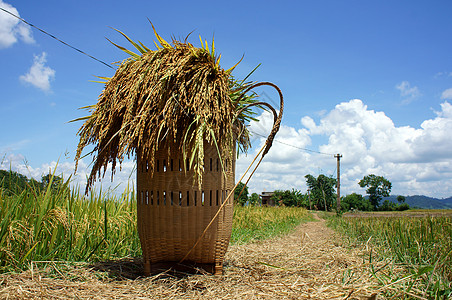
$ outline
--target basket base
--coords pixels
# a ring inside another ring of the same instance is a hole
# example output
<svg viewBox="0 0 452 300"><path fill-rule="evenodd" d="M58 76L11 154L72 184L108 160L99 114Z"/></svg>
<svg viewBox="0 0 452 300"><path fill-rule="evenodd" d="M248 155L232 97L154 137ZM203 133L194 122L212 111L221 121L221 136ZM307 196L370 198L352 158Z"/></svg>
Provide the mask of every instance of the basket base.
<svg viewBox="0 0 452 300"><path fill-rule="evenodd" d="M207 272L213 275L222 275L223 271L223 265L212 263L198 263L187 261L182 262L184 263L174 262L165 262L151 263L148 261L144 263L144 275L149 276L152 274L158 274L163 272L172 271L192 274L197 273L203 273Z"/></svg>

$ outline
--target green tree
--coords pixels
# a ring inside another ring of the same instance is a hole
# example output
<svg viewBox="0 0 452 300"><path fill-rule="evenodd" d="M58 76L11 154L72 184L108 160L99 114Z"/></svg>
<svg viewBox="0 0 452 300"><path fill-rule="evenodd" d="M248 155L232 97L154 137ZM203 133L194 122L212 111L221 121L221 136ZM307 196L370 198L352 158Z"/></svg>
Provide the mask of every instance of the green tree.
<svg viewBox="0 0 452 300"><path fill-rule="evenodd" d="M405 196L399 195L397 196L397 200L399 203L400 204L404 203L406 199Z"/></svg>
<svg viewBox="0 0 452 300"><path fill-rule="evenodd" d="M366 193L369 195L369 200L372 205L374 210L377 210L381 200L384 197L389 197L392 186L391 182L385 178L381 176L377 176L372 174L365 176L362 180L358 181L361 188L367 187Z"/></svg>
<svg viewBox="0 0 452 300"><path fill-rule="evenodd" d="M254 206L255 205L259 205L261 202L261 200L258 194L256 193L252 193L250 197L249 198L249 204Z"/></svg>
<svg viewBox="0 0 452 300"><path fill-rule="evenodd" d="M4 170L0 170L0 186L6 195L19 194L26 188L27 184L29 181L27 177L11 170L9 171Z"/></svg>
<svg viewBox="0 0 452 300"><path fill-rule="evenodd" d="M300 191L293 189L291 190L293 191L287 190L277 190L273 192L272 198L275 202L275 203L279 205L292 206L302 206L304 203L306 199L305 195L303 195Z"/></svg>
<svg viewBox="0 0 452 300"><path fill-rule="evenodd" d="M34 192L39 193L47 190L48 185L50 184L50 189L52 192L64 190L69 192L69 182L64 182L63 178L59 176L54 176L50 174L41 177L41 181L40 182L32 178L29 179L25 176L19 173L9 170L11 171L0 170L0 187L5 195L21 194L25 189L32 189Z"/></svg>
<svg viewBox="0 0 452 300"><path fill-rule="evenodd" d="M240 182L234 191L234 202L239 205L244 206L248 200L248 188L244 183ZM242 191L243 188L243 193Z"/></svg>
<svg viewBox="0 0 452 300"><path fill-rule="evenodd" d="M345 211L348 211L353 209L361 211L371 211L373 208L369 200L365 199L362 195L355 193L353 193L341 198L341 209Z"/></svg>
<svg viewBox="0 0 452 300"><path fill-rule="evenodd" d="M311 201L318 209L322 209L326 211L330 209L336 201L335 196L335 189L337 180L331 177L328 177L322 174L321 174L316 178L309 174L305 176L309 188L311 193Z"/></svg>
<svg viewBox="0 0 452 300"><path fill-rule="evenodd" d="M57 175L47 174L49 175L42 176L41 179L41 186L42 190L46 190L49 184L50 184L50 186L51 190L55 191L56 190L63 185L64 182L62 177L56 176Z"/></svg>
<svg viewBox="0 0 452 300"><path fill-rule="evenodd" d="M396 208L396 210L400 211L404 211L410 209L409 205L406 203L401 203L403 204L399 204Z"/></svg>
<svg viewBox="0 0 452 300"><path fill-rule="evenodd" d="M394 211L396 210L398 205L395 203L388 200L384 200L382 204L378 207L378 210L383 211Z"/></svg>

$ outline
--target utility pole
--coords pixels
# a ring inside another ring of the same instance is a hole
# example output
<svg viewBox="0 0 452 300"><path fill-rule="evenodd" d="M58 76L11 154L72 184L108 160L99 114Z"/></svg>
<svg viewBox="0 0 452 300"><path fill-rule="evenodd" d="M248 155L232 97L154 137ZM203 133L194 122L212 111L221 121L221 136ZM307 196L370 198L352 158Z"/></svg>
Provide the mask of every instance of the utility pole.
<svg viewBox="0 0 452 300"><path fill-rule="evenodd" d="M309 210L312 210L311 203L310 190L308 187L307 192L308 192L309 206Z"/></svg>
<svg viewBox="0 0 452 300"><path fill-rule="evenodd" d="M340 211L340 158L343 156L338 153L338 154L333 156L336 158L337 158L337 213L341 212Z"/></svg>

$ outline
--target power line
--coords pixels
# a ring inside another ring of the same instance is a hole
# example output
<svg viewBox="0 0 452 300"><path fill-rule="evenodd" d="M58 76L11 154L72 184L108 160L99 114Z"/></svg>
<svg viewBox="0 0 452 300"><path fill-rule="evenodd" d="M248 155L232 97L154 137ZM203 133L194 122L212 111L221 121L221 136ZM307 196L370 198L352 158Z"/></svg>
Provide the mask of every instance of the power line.
<svg viewBox="0 0 452 300"><path fill-rule="evenodd" d="M63 44L87 56L101 63L110 68L115 69L115 68L103 61L94 57L79 49L61 40L53 35L38 27L28 22L22 18L0 7L0 11L1 10L18 19L28 25L34 28L49 36Z"/></svg>
<svg viewBox="0 0 452 300"><path fill-rule="evenodd" d="M300 147L280 141L276 139L273 140L281 144L282 144L295 148L305 151L309 152L316 153L329 156L333 156L335 154L326 153L313 150L308 149L306 148ZM266 138L266 136L255 132L250 130L248 130L252 133L259 136Z"/></svg>

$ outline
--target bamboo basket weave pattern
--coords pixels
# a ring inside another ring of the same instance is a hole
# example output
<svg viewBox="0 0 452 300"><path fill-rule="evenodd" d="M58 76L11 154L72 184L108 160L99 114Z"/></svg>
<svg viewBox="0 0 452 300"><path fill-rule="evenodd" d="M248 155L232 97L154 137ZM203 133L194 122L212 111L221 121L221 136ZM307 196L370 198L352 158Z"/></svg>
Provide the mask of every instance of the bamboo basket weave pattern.
<svg viewBox="0 0 452 300"><path fill-rule="evenodd" d="M230 192L234 188L235 164L235 154L223 160L226 176L222 171L216 147L205 143L205 171L203 178L201 191L193 181L193 170L183 170L187 166L180 153L168 154L168 150L164 147L160 148L155 155L154 173L152 177L149 171L149 162L137 159L137 218L138 228L143 254L145 274L156 271L156 266L176 264L191 250ZM233 207L233 197L231 197L202 239L189 255L184 262L198 265L212 273L217 274L221 273L225 254L228 247L232 229Z"/></svg>

